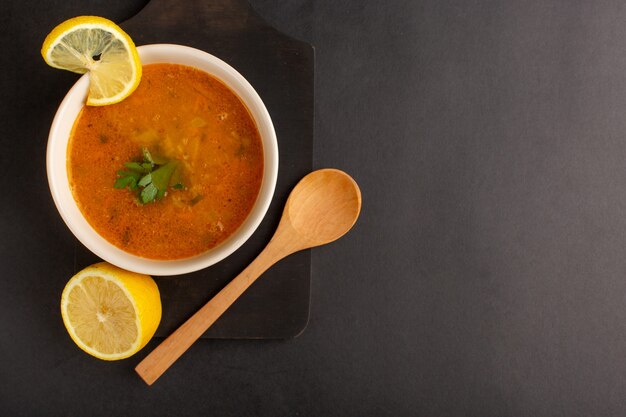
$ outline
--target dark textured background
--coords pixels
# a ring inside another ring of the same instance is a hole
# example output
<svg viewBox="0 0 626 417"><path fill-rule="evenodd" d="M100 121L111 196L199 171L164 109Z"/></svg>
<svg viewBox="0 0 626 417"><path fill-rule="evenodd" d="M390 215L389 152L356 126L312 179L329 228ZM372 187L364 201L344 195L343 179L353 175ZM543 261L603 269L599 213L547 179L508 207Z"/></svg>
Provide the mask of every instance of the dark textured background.
<svg viewBox="0 0 626 417"><path fill-rule="evenodd" d="M139 10L143 1L51 1L46 8L36 1L2 3L0 47L21 53L2 57L0 85L0 172L2 224L0 298L0 415L64 415L405 416L626 416L626 57L626 5L619 1L364 1L290 1L252 0L253 7L274 26L316 46L316 130L313 166L344 168L361 184L364 202L361 220L349 235L332 245L313 250L311 315L308 328L300 337L287 341L199 341L155 386L148 388L131 372L139 357L111 364L92 359L76 349L64 331L58 312L59 295L68 277L65 265L55 259L55 251L75 244L46 192L44 153L50 118L18 127L8 113L46 114L47 105L62 98L46 89L43 75L49 71L37 53L44 35L59 21L78 14L100 14L121 22ZM76 76L57 72L70 86Z"/></svg>

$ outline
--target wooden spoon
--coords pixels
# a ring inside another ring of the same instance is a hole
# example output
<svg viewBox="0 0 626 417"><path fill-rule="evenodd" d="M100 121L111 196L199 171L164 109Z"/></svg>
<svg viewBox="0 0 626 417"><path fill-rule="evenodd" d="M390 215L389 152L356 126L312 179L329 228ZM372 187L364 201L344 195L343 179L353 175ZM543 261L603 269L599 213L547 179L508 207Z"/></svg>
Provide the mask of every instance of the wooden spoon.
<svg viewBox="0 0 626 417"><path fill-rule="evenodd" d="M260 275L279 260L297 251L329 243L339 238L349 231L359 216L361 205L361 195L358 185L348 174L335 169L322 169L308 174L298 183L289 196L278 227L270 242L254 261L197 312L139 363L135 370L148 385L152 384L217 320Z"/></svg>

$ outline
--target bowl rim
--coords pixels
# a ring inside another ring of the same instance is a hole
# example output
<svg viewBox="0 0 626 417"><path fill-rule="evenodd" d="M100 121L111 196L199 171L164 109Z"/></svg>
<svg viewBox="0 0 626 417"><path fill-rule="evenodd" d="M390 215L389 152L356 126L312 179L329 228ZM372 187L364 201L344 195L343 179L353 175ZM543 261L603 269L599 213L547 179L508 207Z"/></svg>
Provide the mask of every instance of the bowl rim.
<svg viewBox="0 0 626 417"><path fill-rule="evenodd" d="M278 146L274 125L265 105L252 85L237 71L224 61L207 52L192 47L174 44L150 44L136 47L143 64L160 63L170 63L191 66L206 72L219 79L233 91L247 107L257 126L263 143L264 165L263 179L255 204L241 226L223 242L216 247L192 257L173 260L157 260L140 257L124 251L100 236L84 217L72 195L67 174L67 146L72 129L79 111L84 105L89 83L88 74L81 76L67 93L58 108L49 132L46 155L46 171L50 190L56 207L65 223L76 238L93 253L104 260L119 267L130 271L157 276L185 274L200 270L215 264L233 253L245 243L259 226L268 210L275 191L279 164ZM76 111L76 97L80 97L80 108ZM76 112L69 123L66 119ZM202 68L195 64L205 65ZM68 202L68 191L71 198Z"/></svg>

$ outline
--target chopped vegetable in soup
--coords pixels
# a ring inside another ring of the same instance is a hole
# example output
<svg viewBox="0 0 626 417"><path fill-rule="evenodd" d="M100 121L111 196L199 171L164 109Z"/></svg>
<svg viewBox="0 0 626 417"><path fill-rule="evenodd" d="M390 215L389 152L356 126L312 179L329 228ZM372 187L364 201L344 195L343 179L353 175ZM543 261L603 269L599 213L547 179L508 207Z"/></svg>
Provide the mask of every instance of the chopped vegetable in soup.
<svg viewBox="0 0 626 417"><path fill-rule="evenodd" d="M84 107L75 123L68 147L68 173L73 195L86 219L98 233L111 243L128 252L150 259L177 259L197 255L220 244L242 224L256 201L263 175L263 150L260 136L254 121L243 103L228 87L205 72L186 66L171 64L144 65L141 83L135 92L121 103L99 107Z"/></svg>

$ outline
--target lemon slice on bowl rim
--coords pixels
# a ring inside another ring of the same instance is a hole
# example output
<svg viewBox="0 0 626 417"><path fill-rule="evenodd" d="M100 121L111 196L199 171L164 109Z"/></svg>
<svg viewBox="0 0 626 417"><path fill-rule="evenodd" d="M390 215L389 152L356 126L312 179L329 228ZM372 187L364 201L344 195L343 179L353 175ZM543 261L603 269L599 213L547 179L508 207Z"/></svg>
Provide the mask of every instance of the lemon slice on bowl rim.
<svg viewBox="0 0 626 417"><path fill-rule="evenodd" d="M53 67L83 74L89 72L90 76L90 84L87 105L98 106L113 104L121 101L132 93L137 87L141 79L142 68L136 48L131 38L118 26L110 20L96 16L81 16L67 20L56 27L50 32L44 41L41 51L43 57L47 64Z"/></svg>
<svg viewBox="0 0 626 417"><path fill-rule="evenodd" d="M131 356L143 348L153 336L160 322L162 312L160 296L157 285L150 276L126 271L105 262L101 262L85 268L70 279L63 291L61 299L61 311L64 324L72 340L83 350L91 355L104 360L119 360Z"/></svg>

